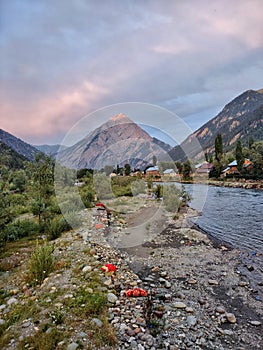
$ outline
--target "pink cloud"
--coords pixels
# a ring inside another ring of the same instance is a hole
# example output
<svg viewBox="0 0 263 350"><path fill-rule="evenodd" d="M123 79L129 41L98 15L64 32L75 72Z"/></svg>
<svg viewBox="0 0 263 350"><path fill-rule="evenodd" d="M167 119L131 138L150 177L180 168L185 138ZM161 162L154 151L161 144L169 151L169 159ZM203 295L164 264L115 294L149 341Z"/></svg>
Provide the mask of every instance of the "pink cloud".
<svg viewBox="0 0 263 350"><path fill-rule="evenodd" d="M91 110L93 105L103 96L108 95L108 90L89 81L83 81L78 88L71 90L66 90L54 96L49 96L39 100L31 101L19 101L15 103L12 101L6 100L1 103L1 128L12 133L16 136L21 138L28 142L35 143L44 142L50 135L66 133L75 121Z"/></svg>

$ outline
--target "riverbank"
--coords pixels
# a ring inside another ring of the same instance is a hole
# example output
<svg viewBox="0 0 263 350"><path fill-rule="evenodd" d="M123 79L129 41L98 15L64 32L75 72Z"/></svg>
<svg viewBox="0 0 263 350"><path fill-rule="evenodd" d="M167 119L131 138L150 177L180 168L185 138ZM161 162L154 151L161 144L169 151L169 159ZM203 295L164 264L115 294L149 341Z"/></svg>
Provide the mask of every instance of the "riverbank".
<svg viewBox="0 0 263 350"><path fill-rule="evenodd" d="M20 343L27 344L26 340L42 332L46 337L55 330L61 332L63 336L54 349L72 350L83 348L87 349L116 350L130 349L147 350L168 349L172 350L193 349L237 350L260 349L262 340L262 321L263 311L262 302L256 299L247 277L238 270L240 262L240 252L221 245L214 245L206 235L188 226L186 217L196 214L190 209L182 213L176 222L152 200L132 203L128 199L126 205L124 200L118 203L119 208L127 208L112 219L111 226L107 226L95 209L82 211L83 226L77 230L68 232L54 242L54 250L59 268L47 278L41 286L35 288L23 289L23 272L26 267L26 256L18 261L16 269L2 275L1 286L6 293L0 308L0 319L6 323L13 307L20 309L30 304L34 313L18 320L7 332L10 336L8 343L3 349L19 349ZM95 272L99 278L101 284L99 288L106 293L108 300L108 314L92 316L89 322L66 307L69 303L76 306L79 296L79 292L84 289L86 293L93 293L91 279ZM111 345L105 340L104 345L95 346L92 332L102 333L101 329L106 327L110 330L107 336L116 337L116 343ZM139 287L148 292L148 297L126 297L125 290ZM99 269L106 263L113 263L117 268L117 274L112 277L106 275ZM142 233L139 244L131 245L133 234L137 244L138 232ZM16 252L9 260L18 256Z"/></svg>
<svg viewBox="0 0 263 350"><path fill-rule="evenodd" d="M253 181L255 180L247 180L243 179L237 180L224 179L220 180L212 180L205 176L195 176L192 181L185 181L181 180L181 181L169 179L169 181L166 180L168 179L162 180L163 179L154 181L156 182L173 182L183 184L201 184L213 186L224 187L235 188L254 189L258 189L263 190L263 180Z"/></svg>

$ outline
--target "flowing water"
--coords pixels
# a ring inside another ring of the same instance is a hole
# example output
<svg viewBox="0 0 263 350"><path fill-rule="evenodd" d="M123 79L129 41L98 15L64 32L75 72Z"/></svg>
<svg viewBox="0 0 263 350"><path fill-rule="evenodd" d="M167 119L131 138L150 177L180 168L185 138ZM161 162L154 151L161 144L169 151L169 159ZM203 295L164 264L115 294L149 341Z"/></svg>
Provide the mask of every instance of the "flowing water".
<svg viewBox="0 0 263 350"><path fill-rule="evenodd" d="M193 198L190 205L195 209L202 211L202 215L197 219L196 224L210 235L215 237L223 242L229 243L234 247L263 253L263 225L262 221L263 215L263 190L254 190L235 188L216 187L212 186L207 188L207 186L194 184L195 185L186 185L186 190L192 194Z"/></svg>

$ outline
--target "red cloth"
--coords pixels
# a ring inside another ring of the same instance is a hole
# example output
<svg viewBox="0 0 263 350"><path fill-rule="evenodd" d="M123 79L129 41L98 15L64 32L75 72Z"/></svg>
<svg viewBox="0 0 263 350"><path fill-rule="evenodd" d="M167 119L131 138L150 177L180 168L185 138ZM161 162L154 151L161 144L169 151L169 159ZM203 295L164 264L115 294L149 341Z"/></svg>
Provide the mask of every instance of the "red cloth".
<svg viewBox="0 0 263 350"><path fill-rule="evenodd" d="M115 265L109 263L105 264L105 265L101 267L101 270L104 272L116 272L117 269Z"/></svg>
<svg viewBox="0 0 263 350"><path fill-rule="evenodd" d="M135 289L130 289L125 291L126 296L129 297L146 297L148 295L147 291L143 290L145 289L137 288L133 288Z"/></svg>
<svg viewBox="0 0 263 350"><path fill-rule="evenodd" d="M99 202L94 205L97 206L101 207L106 208L106 207L103 203Z"/></svg>

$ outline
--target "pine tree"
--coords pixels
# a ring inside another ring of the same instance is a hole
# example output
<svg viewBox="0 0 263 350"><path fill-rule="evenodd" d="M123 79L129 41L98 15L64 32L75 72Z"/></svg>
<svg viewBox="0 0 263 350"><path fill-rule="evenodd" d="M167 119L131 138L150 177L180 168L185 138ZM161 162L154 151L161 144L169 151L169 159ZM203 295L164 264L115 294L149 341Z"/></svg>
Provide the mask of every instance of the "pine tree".
<svg viewBox="0 0 263 350"><path fill-rule="evenodd" d="M244 157L242 147L242 145L240 139L237 143L235 152L237 164L237 168L239 172L242 172L243 168L244 161Z"/></svg>
<svg viewBox="0 0 263 350"><path fill-rule="evenodd" d="M223 149L222 136L219 132L219 134L217 134L215 141L215 159L220 162L221 158L222 160L223 153Z"/></svg>

